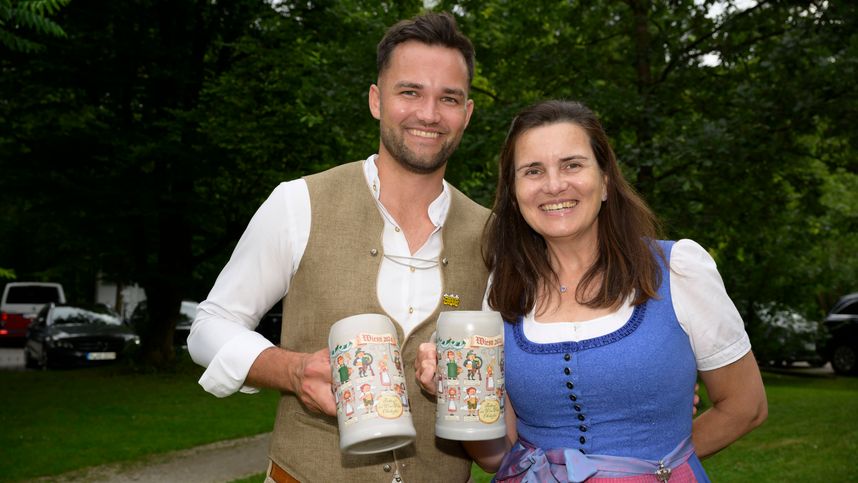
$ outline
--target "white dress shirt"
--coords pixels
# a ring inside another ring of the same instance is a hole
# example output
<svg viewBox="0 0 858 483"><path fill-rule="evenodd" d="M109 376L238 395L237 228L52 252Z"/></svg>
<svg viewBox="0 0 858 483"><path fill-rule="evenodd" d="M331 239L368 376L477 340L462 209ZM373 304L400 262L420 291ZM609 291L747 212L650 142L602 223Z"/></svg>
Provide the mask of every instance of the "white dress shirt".
<svg viewBox="0 0 858 483"><path fill-rule="evenodd" d="M280 183L259 208L239 241L230 259L219 275L207 299L200 304L188 340L188 348L194 362L207 367L199 381L205 390L221 398L238 391L252 393L258 389L243 385L250 367L261 352L274 345L254 330L265 313L288 293L292 277L298 269L309 238L311 214L309 194L304 179ZM751 349L741 318L728 296L713 259L696 242L681 239L673 248L670 263L673 304L681 325L690 338L700 370L710 370L732 363ZM429 207L428 216L436 228L427 241L415 254L410 254L405 236L378 199L381 188L374 155L364 161L364 176L384 220L383 249L386 256L382 261L377 284L380 305L407 334L434 311L441 294L441 277L437 262L442 247L441 230L450 206L449 186L444 181L442 193ZM535 342L587 339L610 333L626 322L633 309L628 305L617 313L591 321L540 323L530 313L525 319L525 334Z"/></svg>
<svg viewBox="0 0 858 483"><path fill-rule="evenodd" d="M279 184L256 212L238 243L230 259L219 275L207 299L200 304L188 340L188 349L194 361L207 368L199 381L206 391L222 398L237 391L256 392L255 388L243 385L250 367L261 352L274 345L254 330L258 322L271 307L288 293L292 278L298 269L308 242L311 222L311 205L306 183L303 178ZM438 263L442 247L441 230L450 207L450 190L445 181L441 193L429 206L428 215L435 229L423 246L411 255L405 235L379 200L381 187L374 155L365 160L363 166L368 190L372 191L384 223L382 242L385 256L382 260L376 288L381 306L406 335L435 310L442 290L440 269Z"/></svg>

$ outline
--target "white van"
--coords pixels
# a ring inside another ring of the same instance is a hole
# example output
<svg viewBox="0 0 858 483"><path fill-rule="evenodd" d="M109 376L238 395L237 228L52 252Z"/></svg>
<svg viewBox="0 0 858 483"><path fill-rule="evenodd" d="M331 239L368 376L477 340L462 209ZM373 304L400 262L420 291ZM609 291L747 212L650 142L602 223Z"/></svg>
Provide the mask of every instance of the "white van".
<svg viewBox="0 0 858 483"><path fill-rule="evenodd" d="M29 282L11 282L6 284L0 302L0 339L9 338L22 338L26 336L26 332L32 320L43 306L48 303L62 304L66 302L62 285L57 283Z"/></svg>

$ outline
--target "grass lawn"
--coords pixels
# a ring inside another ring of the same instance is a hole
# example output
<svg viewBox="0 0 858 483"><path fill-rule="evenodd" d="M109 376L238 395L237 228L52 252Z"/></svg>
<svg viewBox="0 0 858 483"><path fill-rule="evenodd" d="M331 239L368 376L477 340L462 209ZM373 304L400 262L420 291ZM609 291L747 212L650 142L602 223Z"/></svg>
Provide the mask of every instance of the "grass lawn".
<svg viewBox="0 0 858 483"><path fill-rule="evenodd" d="M726 449L702 462L711 480L718 483L773 482L858 482L858 378L806 376L764 372L763 376L768 400L769 416L763 425ZM475 467L473 474L475 483L489 482L491 477ZM702 403L701 410L710 405L703 388L701 392Z"/></svg>
<svg viewBox="0 0 858 483"><path fill-rule="evenodd" d="M195 382L203 370L185 360L175 372L167 374L140 374L121 366L81 370L51 371L0 372L0 443L5 456L0 461L0 481L12 481L56 474L93 465L135 460L147 455L166 452L221 440L258 434L271 429L278 394L270 391L254 396L238 395L219 400L205 393ZM703 463L715 482L858 481L858 378L797 376L787 374L763 373L769 402L769 419L764 425L729 448ZM489 476L475 469L474 475L477 482L489 481ZM243 481L261 481L260 475Z"/></svg>
<svg viewBox="0 0 858 483"><path fill-rule="evenodd" d="M140 374L122 366L50 371L0 372L0 444L4 457L0 459L0 481L11 481L56 474L93 465L135 460L147 455L188 448L212 442L263 433L271 430L278 394L272 391L252 396L242 394L222 399L211 396L196 383L203 369L184 359L175 372L164 374Z"/></svg>
<svg viewBox="0 0 858 483"><path fill-rule="evenodd" d="M763 425L726 449L703 462L712 480L718 482L744 482L755 481L778 482L792 481L815 482L858 482L858 382L858 378L832 377L828 378L802 377L779 373L763 373L769 407L769 417Z"/></svg>

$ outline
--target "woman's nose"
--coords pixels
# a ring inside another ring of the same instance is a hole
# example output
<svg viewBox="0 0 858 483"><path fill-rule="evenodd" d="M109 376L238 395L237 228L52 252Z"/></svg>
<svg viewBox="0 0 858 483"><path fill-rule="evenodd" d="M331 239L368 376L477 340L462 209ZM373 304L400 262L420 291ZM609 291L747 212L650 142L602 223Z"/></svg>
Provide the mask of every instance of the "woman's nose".
<svg viewBox="0 0 858 483"><path fill-rule="evenodd" d="M545 183L544 188L546 192L554 194L559 193L565 191L568 186L568 182L565 178L555 171L549 171L545 179Z"/></svg>

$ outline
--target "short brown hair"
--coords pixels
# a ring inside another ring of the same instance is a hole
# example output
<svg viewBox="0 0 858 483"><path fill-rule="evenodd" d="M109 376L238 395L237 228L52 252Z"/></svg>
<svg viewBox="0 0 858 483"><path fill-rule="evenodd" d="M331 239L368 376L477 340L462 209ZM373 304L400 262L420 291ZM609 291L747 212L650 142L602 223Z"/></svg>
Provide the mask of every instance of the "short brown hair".
<svg viewBox="0 0 858 483"><path fill-rule="evenodd" d="M458 50L462 55L466 63L468 71L468 85L472 82L474 74L475 55L474 48L471 42L458 28L455 18L447 12L439 13L430 12L420 15L408 20L403 20L390 27L377 46L377 68L379 76L388 67L393 50L400 44L409 41L417 41L429 45L438 45Z"/></svg>
<svg viewBox="0 0 858 483"><path fill-rule="evenodd" d="M661 280L661 272L656 257L665 257L655 241L660 233L658 221L645 202L623 176L607 136L595 114L581 102L550 100L532 105L519 112L513 120L500 154L498 182L492 217L486 225L483 243L483 257L494 278L488 297L489 307L500 312L506 320L513 321L519 316L529 313L534 307L540 287L555 286L559 279L551 267L544 238L530 227L521 214L515 195L515 147L523 132L541 126L567 122L579 126L586 132L600 168L607 177L608 197L598 214L598 258L582 278L575 295L578 302L593 309L617 306L634 291L636 305L656 296ZM601 283L596 291L588 289L600 279ZM588 293L594 294L587 299L583 296Z"/></svg>

